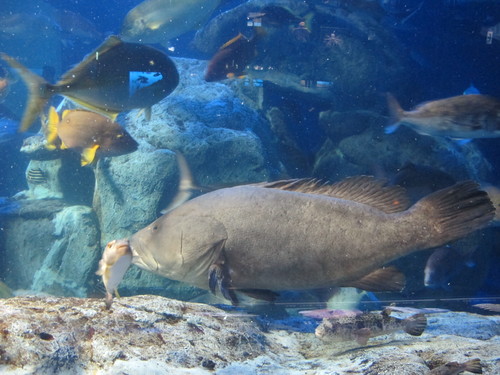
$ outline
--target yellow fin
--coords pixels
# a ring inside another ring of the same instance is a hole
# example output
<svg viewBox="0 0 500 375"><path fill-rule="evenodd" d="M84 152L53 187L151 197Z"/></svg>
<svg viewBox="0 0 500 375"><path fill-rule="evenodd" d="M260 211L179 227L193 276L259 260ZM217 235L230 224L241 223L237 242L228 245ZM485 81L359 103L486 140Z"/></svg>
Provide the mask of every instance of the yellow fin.
<svg viewBox="0 0 500 375"><path fill-rule="evenodd" d="M64 144L65 143L61 141L60 149L63 150L70 148L68 146Z"/></svg>
<svg viewBox="0 0 500 375"><path fill-rule="evenodd" d="M67 110L64 110L61 116L62 121L72 110L65 109Z"/></svg>
<svg viewBox="0 0 500 375"><path fill-rule="evenodd" d="M57 129L60 120L57 111L52 105L49 110L48 119L47 121L46 148L50 150L57 148L55 142L58 136Z"/></svg>
<svg viewBox="0 0 500 375"><path fill-rule="evenodd" d="M90 148L87 148L83 150L82 154L81 165L84 166L91 164L94 161L96 152L99 147L100 146L96 144Z"/></svg>

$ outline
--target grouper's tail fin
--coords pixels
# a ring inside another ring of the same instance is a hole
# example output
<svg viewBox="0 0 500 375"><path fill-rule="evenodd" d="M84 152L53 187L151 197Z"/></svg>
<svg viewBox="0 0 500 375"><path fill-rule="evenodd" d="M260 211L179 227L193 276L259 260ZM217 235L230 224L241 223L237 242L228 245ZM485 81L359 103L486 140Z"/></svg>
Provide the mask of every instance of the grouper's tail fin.
<svg viewBox="0 0 500 375"><path fill-rule="evenodd" d="M41 77L32 72L12 57L4 53L0 53L0 57L10 65L10 66L18 71L21 77L27 85L29 93L28 103L21 122L19 131L23 132L28 130L39 114L42 112L43 108L53 94L53 90L50 90L50 84Z"/></svg>
<svg viewBox="0 0 500 375"><path fill-rule="evenodd" d="M464 181L435 192L425 197L416 203L413 207L414 213L422 216L425 228L428 237L424 244L427 248L440 246L451 241L461 238L474 231L485 227L493 218L495 214L495 208L489 198L487 193L479 189L479 185L472 181Z"/></svg>

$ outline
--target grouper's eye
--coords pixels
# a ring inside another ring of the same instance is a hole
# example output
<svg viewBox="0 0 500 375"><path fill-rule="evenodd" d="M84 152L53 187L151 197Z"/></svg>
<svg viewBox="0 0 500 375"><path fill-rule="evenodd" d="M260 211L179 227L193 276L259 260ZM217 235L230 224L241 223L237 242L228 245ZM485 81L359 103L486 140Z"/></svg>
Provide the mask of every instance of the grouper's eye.
<svg viewBox="0 0 500 375"><path fill-rule="evenodd" d="M156 224L152 227L153 231L157 231L158 229L158 224L157 226Z"/></svg>

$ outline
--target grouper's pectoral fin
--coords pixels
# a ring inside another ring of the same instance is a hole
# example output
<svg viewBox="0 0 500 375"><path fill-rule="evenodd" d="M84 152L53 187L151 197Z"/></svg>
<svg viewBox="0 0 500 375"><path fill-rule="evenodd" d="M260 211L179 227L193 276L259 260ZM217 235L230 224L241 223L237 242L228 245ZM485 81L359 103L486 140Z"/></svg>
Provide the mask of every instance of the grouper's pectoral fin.
<svg viewBox="0 0 500 375"><path fill-rule="evenodd" d="M238 305L239 301L232 287L230 277L226 265L225 257L222 251L217 261L210 266L208 271L209 285L210 290L214 295L218 291L221 293L223 297L231 301L232 305Z"/></svg>
<svg viewBox="0 0 500 375"><path fill-rule="evenodd" d="M378 269L358 280L346 282L342 287L353 287L368 291L376 292L389 291L401 291L405 285L405 276L396 267L391 266Z"/></svg>
<svg viewBox="0 0 500 375"><path fill-rule="evenodd" d="M362 328L355 331L354 332L354 333L356 340L357 343L364 346L367 344L368 340L372 335L372 333L370 329L368 328Z"/></svg>

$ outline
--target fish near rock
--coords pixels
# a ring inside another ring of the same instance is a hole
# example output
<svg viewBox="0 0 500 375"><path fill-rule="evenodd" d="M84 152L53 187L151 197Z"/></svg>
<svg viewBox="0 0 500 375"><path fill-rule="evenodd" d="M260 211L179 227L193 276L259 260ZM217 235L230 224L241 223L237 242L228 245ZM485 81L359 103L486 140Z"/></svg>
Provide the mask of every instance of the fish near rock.
<svg viewBox="0 0 500 375"><path fill-rule="evenodd" d="M424 314L416 314L405 319L398 318L390 316L390 307L379 313L369 312L365 313L345 314L341 314L323 319L322 323L316 328L315 333L316 337L326 341L338 342L347 341L355 341L361 345L366 345L369 338L389 334L401 330L413 336L421 336L427 325L427 320Z"/></svg>
<svg viewBox="0 0 500 375"><path fill-rule="evenodd" d="M46 147L49 149L54 149L58 147L62 149L73 149L81 153L82 158L81 161L82 166L90 164L94 161L97 155L102 156L117 156L133 152L137 150L138 144L130 135L130 134L117 123L106 117L97 113L81 109L64 111L60 119L54 107L50 107L47 128L47 142Z"/></svg>
<svg viewBox="0 0 500 375"><path fill-rule="evenodd" d="M124 19L120 35L125 41L139 43L156 43L165 44L170 40L191 30L199 28L210 16L220 3L220 0L145 0L129 11Z"/></svg>
<svg viewBox="0 0 500 375"><path fill-rule="evenodd" d="M258 28L254 37L248 38L241 33L223 45L215 55L209 61L204 77L205 81L210 82L218 81L229 78L235 78L244 74L247 66L257 55L256 44L262 34L262 33Z"/></svg>
<svg viewBox="0 0 500 375"><path fill-rule="evenodd" d="M462 363L454 362L449 362L445 364L435 368L428 372L428 375L456 375L460 374L464 372L470 372L476 374L482 374L482 368L481 363L479 357Z"/></svg>
<svg viewBox="0 0 500 375"><path fill-rule="evenodd" d="M124 241L128 246L127 254L132 255L131 262L143 269L220 294L237 305L236 291L266 295L270 291L294 290L336 286L350 286L373 291L401 289L400 279L391 267L383 268L388 262L416 251L439 246L462 237L487 225L494 215L494 209L487 195L473 181L465 181L426 196L410 208L403 189L396 186L385 186L383 182L367 176L357 176L331 185L308 179L290 180L220 189L195 198L172 210ZM106 248L103 258L118 250L113 246Z"/></svg>
<svg viewBox="0 0 500 375"><path fill-rule="evenodd" d="M420 134L434 136L443 136L458 139L491 138L500 137L500 100L490 96L477 94L463 95L428 102L421 104L411 111L404 111L394 97L390 94L387 95L392 124L385 129L386 134L392 133L401 125L408 126Z"/></svg>
<svg viewBox="0 0 500 375"><path fill-rule="evenodd" d="M178 72L172 60L163 52L154 48L140 44L126 43L115 36L110 36L97 49L84 58L81 62L64 74L56 84L51 84L29 70L15 59L3 53L0 54L1 58L19 72L29 89L29 99L20 126L20 131L26 131L42 111L44 106L53 95L62 95L69 98L85 107L114 119L118 113L138 108L148 109L168 95L177 87L179 80Z"/></svg>

